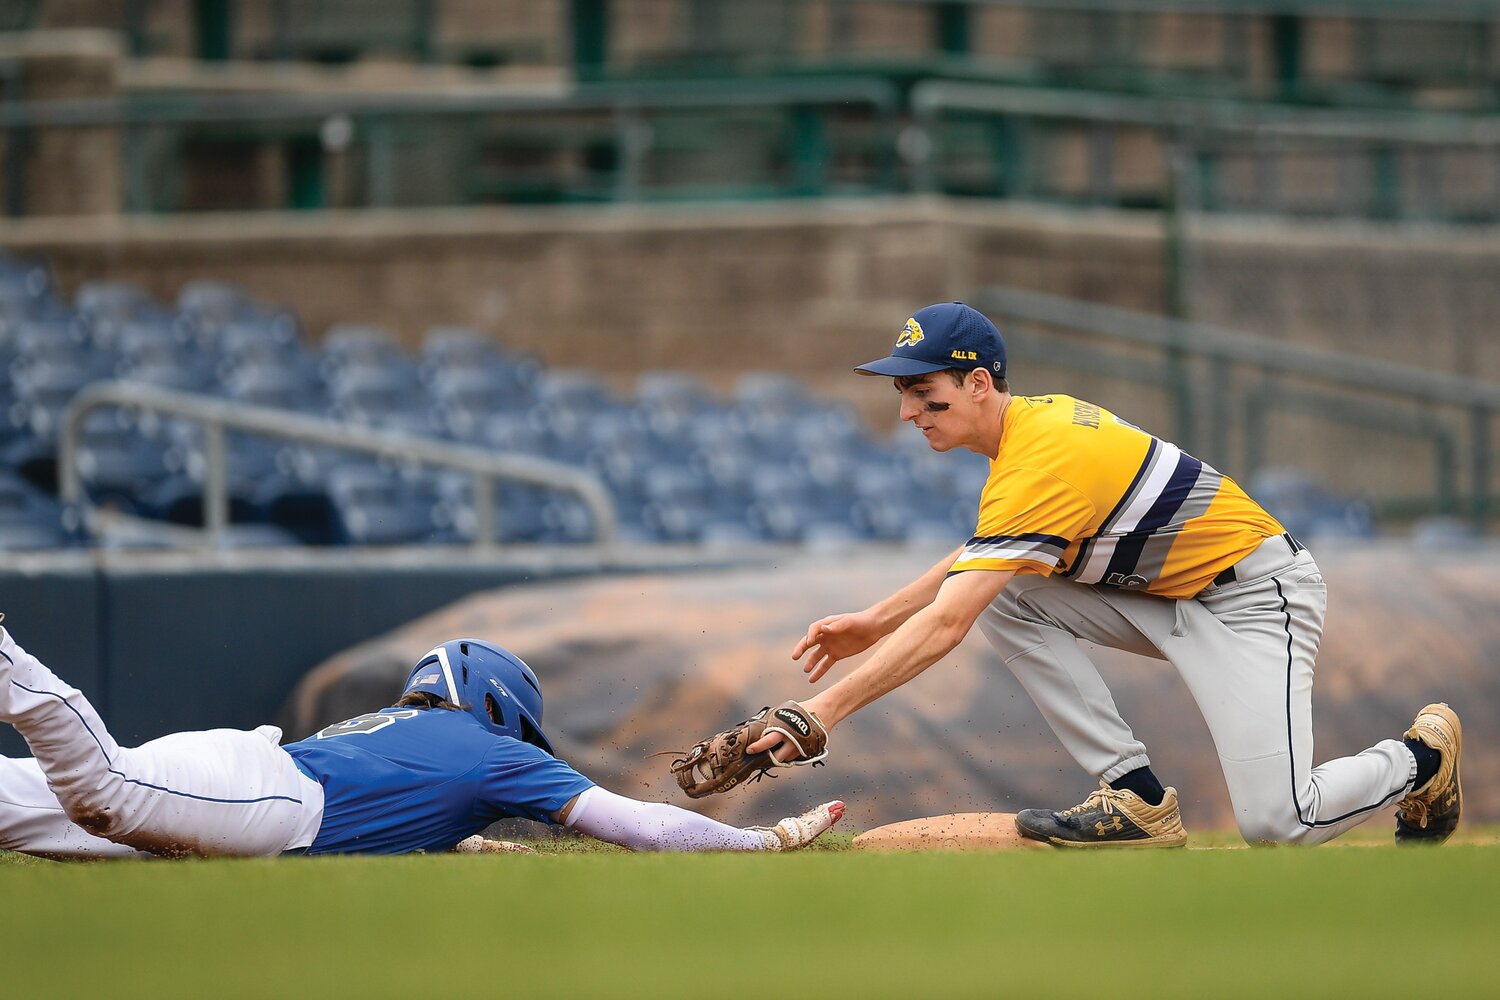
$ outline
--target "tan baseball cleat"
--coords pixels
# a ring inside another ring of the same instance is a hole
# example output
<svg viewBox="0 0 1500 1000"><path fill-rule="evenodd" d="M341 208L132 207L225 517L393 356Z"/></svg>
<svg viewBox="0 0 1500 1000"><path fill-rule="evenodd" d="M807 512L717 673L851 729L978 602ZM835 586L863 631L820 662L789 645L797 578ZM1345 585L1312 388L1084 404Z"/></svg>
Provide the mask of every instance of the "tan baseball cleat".
<svg viewBox="0 0 1500 1000"><path fill-rule="evenodd" d="M1017 814L1014 824L1022 836L1061 847L1078 848L1165 848L1186 846L1187 835L1181 822L1176 789L1167 788L1161 805L1152 806L1133 792L1111 788L1106 782L1079 804L1061 812L1040 809L1026 809Z"/></svg>
<svg viewBox="0 0 1500 1000"><path fill-rule="evenodd" d="M845 805L842 801L835 800L818 806L798 816L785 818L772 827L752 827L748 829L761 833L766 839L766 849L772 851L785 851L796 850L806 846L829 829L844 815Z"/></svg>
<svg viewBox="0 0 1500 1000"><path fill-rule="evenodd" d="M1451 836L1458 825L1462 806L1459 766L1462 732L1458 715L1444 702L1424 706L1403 738L1418 740L1439 753L1441 760L1436 774L1420 789L1415 789L1398 803L1395 839L1398 844L1441 844Z"/></svg>

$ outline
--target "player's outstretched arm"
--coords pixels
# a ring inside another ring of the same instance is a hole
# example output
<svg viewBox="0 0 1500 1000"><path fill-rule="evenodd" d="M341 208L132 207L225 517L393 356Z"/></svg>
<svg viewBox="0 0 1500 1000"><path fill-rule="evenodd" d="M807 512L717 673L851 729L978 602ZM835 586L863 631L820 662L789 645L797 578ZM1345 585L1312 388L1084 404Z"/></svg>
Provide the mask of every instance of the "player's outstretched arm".
<svg viewBox="0 0 1500 1000"><path fill-rule="evenodd" d="M807 656L803 669L811 683L817 682L840 660L861 653L883 637L892 633L916 613L929 605L936 599L947 573L962 551L961 547L942 559L915 581L864 611L833 615L814 622L795 646L791 657L795 661Z"/></svg>
<svg viewBox="0 0 1500 1000"><path fill-rule="evenodd" d="M1014 575L1013 571L975 571L954 574L942 584L938 598L909 618L874 655L830 687L800 704L802 708L815 714L825 731L833 728L854 712L912 679L950 652L967 634L982 611L1001 591ZM747 755L770 751L780 761L792 760L797 754L782 733L768 730L746 748Z"/></svg>
<svg viewBox="0 0 1500 1000"><path fill-rule="evenodd" d="M802 848L828 830L843 815L844 803L837 801L826 803L796 817L787 818L771 827L737 828L668 804L643 802L594 786L583 792L557 813L555 818L569 828L604 841L640 851L781 851Z"/></svg>
<svg viewBox="0 0 1500 1000"><path fill-rule="evenodd" d="M522 844L500 840L492 840L476 834L460 842L452 849L453 853L466 854L521 853L536 853L533 848Z"/></svg>

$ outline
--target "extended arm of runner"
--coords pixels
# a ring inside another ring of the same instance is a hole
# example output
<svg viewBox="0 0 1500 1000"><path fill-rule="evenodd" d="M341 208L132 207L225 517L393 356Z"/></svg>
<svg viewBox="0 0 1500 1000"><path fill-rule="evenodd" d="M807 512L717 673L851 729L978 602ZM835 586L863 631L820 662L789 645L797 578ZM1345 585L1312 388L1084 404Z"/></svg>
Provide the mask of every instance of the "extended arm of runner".
<svg viewBox="0 0 1500 1000"><path fill-rule="evenodd" d="M806 847L842 818L846 805L838 799L818 805L796 816L784 818L771 827L736 828L666 804L641 802L594 786L580 794L555 816L569 828L635 850L703 851L708 850L759 851L789 851Z"/></svg>
<svg viewBox="0 0 1500 1000"><path fill-rule="evenodd" d="M638 851L767 850L777 838L762 831L740 829L668 804L644 802L612 793L594 785L579 795L566 813L563 825L593 837Z"/></svg>

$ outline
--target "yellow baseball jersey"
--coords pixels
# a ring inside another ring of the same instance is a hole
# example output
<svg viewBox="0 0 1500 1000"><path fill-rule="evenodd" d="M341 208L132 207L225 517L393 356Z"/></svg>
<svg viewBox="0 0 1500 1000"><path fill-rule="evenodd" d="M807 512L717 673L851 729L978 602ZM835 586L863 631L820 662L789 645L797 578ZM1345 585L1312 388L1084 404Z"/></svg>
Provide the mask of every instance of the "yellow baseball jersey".
<svg viewBox="0 0 1500 1000"><path fill-rule="evenodd" d="M1136 589L1165 597L1190 598L1267 538L1284 532L1283 526L1246 495L1235 482L1172 444L1142 431L1096 405L1070 396L1014 397L1004 416L1000 446L981 497L976 533L952 566L952 571L1002 570L1049 575L1056 573L1085 584Z"/></svg>

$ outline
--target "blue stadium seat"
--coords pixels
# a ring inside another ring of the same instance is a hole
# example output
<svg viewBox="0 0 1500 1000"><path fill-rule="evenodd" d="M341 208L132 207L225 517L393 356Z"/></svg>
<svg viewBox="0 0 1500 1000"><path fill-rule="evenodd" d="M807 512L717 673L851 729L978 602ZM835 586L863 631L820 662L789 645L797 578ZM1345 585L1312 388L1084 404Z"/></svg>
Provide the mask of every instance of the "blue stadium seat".
<svg viewBox="0 0 1500 1000"><path fill-rule="evenodd" d="M61 364L91 369L102 377L112 370L114 359L113 352L97 350L83 324L71 318L55 318L46 320L27 320L16 323L12 336L17 368L41 364Z"/></svg>
<svg viewBox="0 0 1500 1000"><path fill-rule="evenodd" d="M90 281L81 285L74 298L74 303L97 343L106 344L111 342L115 332L131 322L146 321L172 322L174 313L155 302L143 289L131 283L118 281Z"/></svg>
<svg viewBox="0 0 1500 1000"><path fill-rule="evenodd" d="M423 335L420 354L423 364L435 371L461 367L480 368L496 364L509 365L522 360L521 356L512 354L503 347L496 337L483 329L455 326L437 326L429 328Z"/></svg>
<svg viewBox="0 0 1500 1000"><path fill-rule="evenodd" d="M666 409L691 412L718 407L711 391L704 381L691 373L674 370L657 369L641 372L635 379L635 393L638 405L651 409Z"/></svg>
<svg viewBox="0 0 1500 1000"><path fill-rule="evenodd" d="M805 387L799 380L784 374L772 372L747 372L736 378L734 396L737 404L745 408L788 413L801 409L812 401Z"/></svg>
<svg viewBox="0 0 1500 1000"><path fill-rule="evenodd" d="M595 373L578 369L550 369L542 372L536 382L535 390L538 406L545 411L559 411L577 413L593 413L620 409L621 405L602 378Z"/></svg>
<svg viewBox="0 0 1500 1000"><path fill-rule="evenodd" d="M114 350L121 361L131 363L168 360L180 356L191 349L190 342L179 330L176 324L159 322L131 322L121 327L114 342Z"/></svg>
<svg viewBox="0 0 1500 1000"><path fill-rule="evenodd" d="M40 550L71 547L79 543L81 536L69 512L53 497L33 487L11 472L0 469L0 551Z"/></svg>
<svg viewBox="0 0 1500 1000"><path fill-rule="evenodd" d="M494 524L496 541L511 544L572 544L590 541L596 536L593 520L588 508L574 496L527 484L501 481L495 484ZM472 476L445 472L437 478L438 502L434 518L439 527L438 541L467 543L474 540L477 522Z"/></svg>
<svg viewBox="0 0 1500 1000"><path fill-rule="evenodd" d="M414 367L402 358L383 364L355 364L337 371L328 380L329 414L336 418L377 426L419 426L431 431L429 416L432 408L425 389L418 381Z"/></svg>
<svg viewBox="0 0 1500 1000"><path fill-rule="evenodd" d="M205 525L204 493L201 478L180 472L166 477L144 496L140 505L145 514L171 523L196 528ZM260 519L261 511L245 485L241 483L239 489L231 487L228 498L229 520L233 524L253 523Z"/></svg>
<svg viewBox="0 0 1500 1000"><path fill-rule="evenodd" d="M505 350L491 335L481 330L459 327L434 327L425 333L421 354L420 369L423 380L431 384L446 374L457 374L461 372L488 372L510 387L507 396L516 396L529 402L534 399L533 387L544 367L535 357Z"/></svg>
<svg viewBox="0 0 1500 1000"><path fill-rule="evenodd" d="M478 441L500 453L508 452L545 457L549 441L545 430L536 426L522 414L500 413L484 419Z"/></svg>
<svg viewBox="0 0 1500 1000"><path fill-rule="evenodd" d="M378 368L410 362L393 334L385 328L360 324L345 323L332 325L326 332L322 345L320 369L325 379L330 381L343 371L355 367Z"/></svg>
<svg viewBox="0 0 1500 1000"><path fill-rule="evenodd" d="M1356 497L1334 493L1306 471L1291 467L1272 467L1259 470L1250 477L1248 488L1250 495L1287 528L1290 533L1307 542L1317 538L1366 539L1376 536L1376 526L1369 505Z"/></svg>
<svg viewBox="0 0 1500 1000"><path fill-rule="evenodd" d="M428 387L435 423L451 436L463 440L476 440L480 437L486 418L499 413L519 413L530 409L536 403L529 385L514 377L513 372L501 367L456 367L438 370L429 378Z"/></svg>
<svg viewBox="0 0 1500 1000"><path fill-rule="evenodd" d="M246 364L275 362L288 363L294 360L308 364L316 369L317 361L300 341L295 323L283 317L255 317L238 319L213 332L205 344L218 353L221 370L228 372Z"/></svg>
<svg viewBox="0 0 1500 1000"><path fill-rule="evenodd" d="M41 260L14 256L0 247L0 294L18 293L37 299L49 296L54 289L50 268Z"/></svg>
<svg viewBox="0 0 1500 1000"><path fill-rule="evenodd" d="M198 347L194 341L184 339L176 325L153 323L132 323L119 330L115 345L117 358L114 373L116 378L190 392L206 392L216 388L217 376L215 358Z"/></svg>
<svg viewBox="0 0 1500 1000"><path fill-rule="evenodd" d="M247 291L230 282L209 280L195 280L184 284L179 290L176 303L179 314L196 329L205 331L218 330L236 321L257 319L262 313L262 308Z"/></svg>
<svg viewBox="0 0 1500 1000"><path fill-rule="evenodd" d="M92 500L102 506L114 506L136 514L148 513L147 497L158 484L168 477L167 442L144 433L139 423L128 410L100 407L85 416L80 432L76 460L81 479Z"/></svg>
<svg viewBox="0 0 1500 1000"><path fill-rule="evenodd" d="M28 319L43 319L65 310L54 297L50 271L43 262L10 256L0 247L0 322Z"/></svg>
<svg viewBox="0 0 1500 1000"><path fill-rule="evenodd" d="M9 416L13 434L3 457L3 465L19 472L30 481L50 491L56 491L56 448L62 415L76 394L96 378L95 373L83 367L67 364L39 363L16 370L13 376L14 399Z"/></svg>
<svg viewBox="0 0 1500 1000"><path fill-rule="evenodd" d="M329 496L340 516L345 539L349 544L366 545L419 544L431 542L441 529L434 512L439 502L438 483L432 476L399 476L387 470L371 466L352 465L332 471L328 478Z"/></svg>
<svg viewBox="0 0 1500 1000"><path fill-rule="evenodd" d="M324 485L327 474L341 462L348 462L347 456L330 457L311 450L293 447L285 449L278 455L286 470L269 476L259 483L253 496L257 519L288 533L303 544L324 546L338 544L346 540L341 516Z"/></svg>
<svg viewBox="0 0 1500 1000"><path fill-rule="evenodd" d="M539 488L522 484L502 483L496 489L495 521L498 541L509 543L535 543L540 541L549 529L543 512L547 502L547 492Z"/></svg>
<svg viewBox="0 0 1500 1000"><path fill-rule="evenodd" d="M314 367L294 360L273 360L265 358L231 368L223 377L222 388L224 396L248 404L307 413L323 413L329 404L325 388Z"/></svg>

